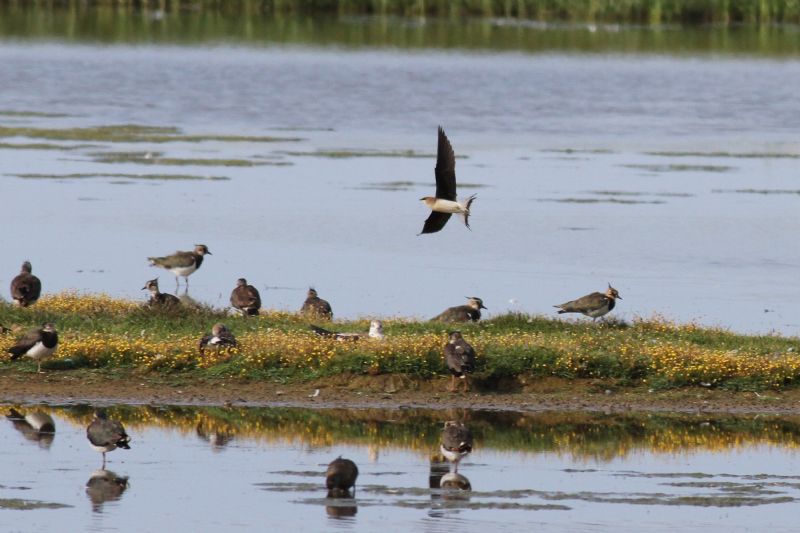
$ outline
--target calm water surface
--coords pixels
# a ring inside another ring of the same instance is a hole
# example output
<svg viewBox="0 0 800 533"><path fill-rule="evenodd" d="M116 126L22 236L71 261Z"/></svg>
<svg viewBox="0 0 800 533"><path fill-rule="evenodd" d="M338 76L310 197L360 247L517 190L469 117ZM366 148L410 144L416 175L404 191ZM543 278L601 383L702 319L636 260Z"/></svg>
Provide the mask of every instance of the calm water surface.
<svg viewBox="0 0 800 533"><path fill-rule="evenodd" d="M606 416L595 413L530 414L474 412L272 409L223 408L113 407L110 413L124 422L132 437L132 449L110 452L106 476L128 477L124 490L100 491L95 481L89 493L85 487L100 465L100 455L89 449L84 432L92 411L87 407L18 406L25 415L38 410L52 415L57 432L43 438L3 419L0 430L4 459L0 464L0 526L7 531L108 531L131 528L141 531L173 529L202 531L283 529L306 531L449 530L482 531L489 527L505 531L535 528L552 531L712 530L716 531L793 530L800 485L797 419L653 415ZM448 468L433 461L443 420L454 417L466 420L475 434L475 449L458 470L470 480L474 491L458 494L430 488L432 477ZM355 501L326 500L323 473L328 462L339 455L355 460L360 470ZM22 502L33 508L20 511Z"/></svg>
<svg viewBox="0 0 800 533"><path fill-rule="evenodd" d="M47 292L78 289L143 299L143 282L160 274L162 289L174 288L171 273L148 268L145 258L204 243L214 252L191 279L190 297L224 307L236 278L244 276L262 290L266 307L296 310L310 284L333 303L335 316L431 316L473 294L482 297L492 314L512 310L550 314L553 305L614 283L624 298L614 313L623 318L657 314L750 332L800 333L795 305L800 295L795 279L800 262L797 175L800 65L796 60L632 55L582 55L353 50L291 47L75 45L4 41L0 47L0 127L0 192L3 196L0 281L5 286L25 259L30 259ZM458 156L460 194L478 193L470 233L455 218L440 234L417 237L427 213L419 198L432 193L436 125L444 124ZM69 137L70 128L129 124L178 128L173 140L114 141L107 136ZM295 139L276 142L181 139L182 134L268 136ZM228 180L169 180L163 175L177 175ZM230 160L259 166L224 166Z"/></svg>

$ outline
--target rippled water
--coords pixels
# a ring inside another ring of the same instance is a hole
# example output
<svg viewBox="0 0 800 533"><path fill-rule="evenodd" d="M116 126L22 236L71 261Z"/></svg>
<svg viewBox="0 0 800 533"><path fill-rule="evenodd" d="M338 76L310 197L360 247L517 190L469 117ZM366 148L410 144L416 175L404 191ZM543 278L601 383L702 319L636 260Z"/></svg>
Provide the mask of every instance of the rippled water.
<svg viewBox="0 0 800 533"><path fill-rule="evenodd" d="M5 459L0 464L0 527L8 531L109 530L219 529L319 531L323 530L372 531L376 529L446 531L516 530L534 527L548 531L640 531L645 530L792 531L800 485L796 420L770 417L647 416L555 413L531 414L475 412L213 408L113 407L110 414L123 421L132 437L131 449L110 452L104 479L97 481L100 456L89 448L84 429L92 414L88 407L21 406L21 413L44 412L53 417L56 434L43 437L3 419L0 425L0 441ZM470 480L473 491L464 494L431 487L447 466L434 462L442 422L450 418L465 419L475 434L475 451L463 461L458 471ZM354 459L360 471L354 500L326 500L323 473L328 462L339 455Z"/></svg>
<svg viewBox="0 0 800 533"><path fill-rule="evenodd" d="M204 243L214 252L191 279L190 297L215 305L225 305L236 278L244 276L262 290L266 308L298 309L310 284L332 303L336 316L431 316L473 294L482 297L492 314L512 310L551 314L552 305L613 284L624 298L614 313L624 318L657 314L749 331L798 334L796 273L799 261L796 181L799 65L795 60L690 58L626 55L521 55L513 53L350 51L336 49L72 45L5 42L0 49L2 96L0 103L2 193L0 283L7 284L23 260L30 258L46 292L77 289L141 298L144 281L160 274L163 289L174 288L171 274L148 267L145 258ZM438 235L417 236L427 213L419 198L432 192L436 125L444 125L456 151L461 195L478 193L470 233L455 219ZM70 128L127 124L177 128L175 139L135 142L63 136ZM182 134L265 136L298 139L275 142L180 139ZM229 178L194 181L162 179L173 174L198 178Z"/></svg>

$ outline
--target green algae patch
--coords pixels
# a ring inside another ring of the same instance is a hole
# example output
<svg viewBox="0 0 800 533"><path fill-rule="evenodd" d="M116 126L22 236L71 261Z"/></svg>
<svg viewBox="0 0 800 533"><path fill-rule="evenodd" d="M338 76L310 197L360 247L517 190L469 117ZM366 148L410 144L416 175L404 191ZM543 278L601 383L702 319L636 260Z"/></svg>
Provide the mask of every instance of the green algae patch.
<svg viewBox="0 0 800 533"><path fill-rule="evenodd" d="M74 507L69 505L52 502L45 502L32 500L18 499L0 499L0 509L17 510L28 510L51 509L61 509Z"/></svg>
<svg viewBox="0 0 800 533"><path fill-rule="evenodd" d="M206 135L186 135L177 127L152 126L132 124L68 128L45 128L0 126L0 137L24 137L36 139L61 140L66 141L117 142L147 142L154 143L183 142L194 143L211 141L224 142L254 142L258 143L275 142L296 142L304 140L298 137L223 135L212 134Z"/></svg>
<svg viewBox="0 0 800 533"><path fill-rule="evenodd" d="M735 171L736 167L721 165L682 164L623 164L622 167L642 170L650 172L662 173L675 172L710 172L721 173Z"/></svg>
<svg viewBox="0 0 800 533"><path fill-rule="evenodd" d="M42 118L63 118L71 116L71 115L60 113L56 113L42 112L22 110L23 111L15 110L0 110L0 117L19 117Z"/></svg>
<svg viewBox="0 0 800 533"><path fill-rule="evenodd" d="M83 173L61 174L11 174L12 176L23 179L60 180L119 178L134 180L179 181L229 181L231 178L224 176L205 176L181 174L143 174L121 173Z"/></svg>
<svg viewBox="0 0 800 533"><path fill-rule="evenodd" d="M149 165L182 166L214 166L237 167L274 166L286 166L287 162L254 161L247 159L229 158L186 158L164 157L163 152L134 152L97 152L89 154L96 163L129 163Z"/></svg>
<svg viewBox="0 0 800 533"><path fill-rule="evenodd" d="M347 158L360 158L364 157L385 158L435 158L437 154L419 152L410 150L327 150L305 151L287 151L282 153L289 156L302 157L312 157L342 159ZM465 159L465 156L456 156L457 159Z"/></svg>
<svg viewBox="0 0 800 533"><path fill-rule="evenodd" d="M0 149L27 150L51 150L68 151L89 148L97 148L97 145L85 144L67 145L48 143L6 143L0 142Z"/></svg>
<svg viewBox="0 0 800 533"><path fill-rule="evenodd" d="M697 157L720 158L766 159L796 159L800 158L800 154L779 152L730 152L718 151L712 152L690 151L652 151L643 153L646 155L669 157Z"/></svg>

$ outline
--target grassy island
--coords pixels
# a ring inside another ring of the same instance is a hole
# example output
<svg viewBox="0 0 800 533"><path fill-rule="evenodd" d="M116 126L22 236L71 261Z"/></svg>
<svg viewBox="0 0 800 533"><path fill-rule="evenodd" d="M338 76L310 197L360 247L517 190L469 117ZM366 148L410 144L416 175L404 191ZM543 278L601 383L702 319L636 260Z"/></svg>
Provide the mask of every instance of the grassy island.
<svg viewBox="0 0 800 533"><path fill-rule="evenodd" d="M491 391L508 382L527 383L538 379L591 380L600 387L644 387L653 391L686 387L740 391L776 390L795 387L800 379L800 339L775 336L748 336L692 324L675 324L656 317L627 323L615 321L593 324L587 320L565 321L536 315L506 314L474 324L453 325L404 319L384 319L385 341L344 342L320 337L310 331L307 318L284 312L263 310L260 316L247 319L229 314L227 310L185 305L178 309L152 309L137 302L100 295L69 292L45 296L31 308L19 308L6 303L0 304L0 323L13 331L0 335L0 349L5 353L22 331L49 321L56 324L60 341L56 356L42 366L49 374L84 369L124 369L142 374L185 374L205 378L229 377L286 382L302 382L333 376L360 376L399 375L422 382L446 375L441 351L450 329L459 328L479 353L475 382L477 390ZM211 349L201 356L198 351L198 340L217 322L224 322L239 340L239 347L230 352ZM32 361L10 361L6 355L0 364L1 371L35 372L36 366ZM367 319L319 325L340 331L367 331Z"/></svg>

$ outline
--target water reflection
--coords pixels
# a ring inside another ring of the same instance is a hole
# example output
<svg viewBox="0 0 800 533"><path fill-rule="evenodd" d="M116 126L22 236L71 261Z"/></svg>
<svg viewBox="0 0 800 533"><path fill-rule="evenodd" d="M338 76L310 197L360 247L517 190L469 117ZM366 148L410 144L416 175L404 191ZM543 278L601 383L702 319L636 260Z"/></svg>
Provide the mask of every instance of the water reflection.
<svg viewBox="0 0 800 533"><path fill-rule="evenodd" d="M93 472L86 484L86 493L92 504L92 508L94 512L102 512L102 507L105 502L119 500L129 486L129 476L121 476L112 471L103 469Z"/></svg>
<svg viewBox="0 0 800 533"><path fill-rule="evenodd" d="M27 440L38 443L39 447L45 449L49 449L53 442L55 435L55 423L50 415L40 410L31 411L26 414L22 414L14 408L10 408L6 418L12 422L14 428L22 434Z"/></svg>
<svg viewBox="0 0 800 533"><path fill-rule="evenodd" d="M800 448L800 416L744 416L701 414L642 413L606 414L587 412L561 412L527 413L487 411L404 409L327 409L317 410L287 407L265 408L158 406L114 406L107 409L109 416L122 422L130 432L140 433L149 428L158 427L194 435L206 441L216 450L229 446L233 440L273 443L296 442L311 449L350 445L366 446L371 455L376 450L410 449L428 457L439 452L443 423L451 419L466 420L480 450L489 449L531 453L552 452L582 460L610 461L643 451L658 453L680 453L698 450L723 451L747 445L778 445L794 449ZM37 410L48 416L53 415L83 428L92 420L91 406L77 405L65 407L43 407Z"/></svg>

